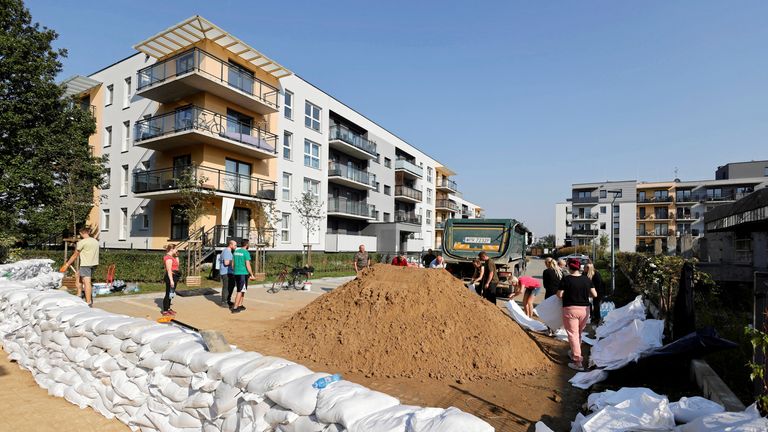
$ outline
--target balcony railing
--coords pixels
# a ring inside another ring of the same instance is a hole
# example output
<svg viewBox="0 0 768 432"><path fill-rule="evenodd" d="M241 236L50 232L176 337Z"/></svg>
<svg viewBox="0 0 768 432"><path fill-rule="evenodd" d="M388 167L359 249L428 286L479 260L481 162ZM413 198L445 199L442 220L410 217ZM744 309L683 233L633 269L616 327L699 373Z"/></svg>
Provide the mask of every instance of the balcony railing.
<svg viewBox="0 0 768 432"><path fill-rule="evenodd" d="M573 219L576 220L597 220L598 218L598 214L596 213L586 213L582 214L573 214Z"/></svg>
<svg viewBox="0 0 768 432"><path fill-rule="evenodd" d="M376 149L377 149L375 142L369 140L361 135L354 132L345 126L341 125L332 125L329 130L329 140L339 140L344 142L368 153L375 157L377 153Z"/></svg>
<svg viewBox="0 0 768 432"><path fill-rule="evenodd" d="M194 72L238 90L257 99L264 104L278 109L278 89L254 77L250 71L228 62L222 60L200 49L195 48L154 64L138 71L138 84L137 91L141 92L142 90L176 77Z"/></svg>
<svg viewBox="0 0 768 432"><path fill-rule="evenodd" d="M445 228L445 222L443 221L437 221L435 224L435 228L437 229L441 229L441 230Z"/></svg>
<svg viewBox="0 0 768 432"><path fill-rule="evenodd" d="M437 199L435 204L436 208L443 209L450 209L450 210L455 212L459 211L459 207L455 202L445 199Z"/></svg>
<svg viewBox="0 0 768 432"><path fill-rule="evenodd" d="M638 214L637 216L637 220L670 220L672 215L672 214L668 213L666 214L644 214L646 215Z"/></svg>
<svg viewBox="0 0 768 432"><path fill-rule="evenodd" d="M417 215L415 212L397 211L395 214L395 222L404 223L421 224L422 219L421 215Z"/></svg>
<svg viewBox="0 0 768 432"><path fill-rule="evenodd" d="M422 192L413 188L401 185L395 185L395 197L399 196L404 197L410 198L418 201L422 201Z"/></svg>
<svg viewBox="0 0 768 432"><path fill-rule="evenodd" d="M577 236L587 236L596 237L598 234L598 230L588 229L573 229L572 231L572 235Z"/></svg>
<svg viewBox="0 0 768 432"><path fill-rule="evenodd" d="M408 172L418 177L423 177L423 168L405 159L397 159L395 162L395 170L403 170Z"/></svg>
<svg viewBox="0 0 768 432"><path fill-rule="evenodd" d="M329 170L328 177L341 177L353 181L364 184L371 187L375 187L376 179L376 175L372 173L352 167L334 162L329 162Z"/></svg>
<svg viewBox="0 0 768 432"><path fill-rule="evenodd" d="M328 213L339 213L365 217L368 218L375 218L375 207L363 201L355 201L343 198L337 197L335 198L329 198L328 205Z"/></svg>
<svg viewBox="0 0 768 432"><path fill-rule="evenodd" d="M276 154L277 135L271 133L206 109L195 106L190 106L167 113L140 120L135 123L134 141L138 143L147 140L186 131L195 131L212 134L221 138L236 141L269 153Z"/></svg>
<svg viewBox="0 0 768 432"><path fill-rule="evenodd" d="M134 193L160 192L177 190L183 187L191 187L200 186L204 189L238 195L269 200L275 200L276 182L255 177L220 170L202 166L178 167L134 172L132 189Z"/></svg>
<svg viewBox="0 0 768 432"><path fill-rule="evenodd" d="M578 204L583 203L597 203L598 201L598 197L596 196L590 196L588 197L572 197L572 203Z"/></svg>
<svg viewBox="0 0 768 432"><path fill-rule="evenodd" d="M637 230L637 236L644 237L666 237L675 235L675 230L671 228L666 229L656 229L651 231L649 230Z"/></svg>
<svg viewBox="0 0 768 432"><path fill-rule="evenodd" d="M457 191L458 190L456 182L448 179L443 178L442 180L438 182L436 186L439 188L444 188L449 189L453 191Z"/></svg>
<svg viewBox="0 0 768 432"><path fill-rule="evenodd" d="M638 203L669 203L674 202L674 197L672 196L660 197L652 196L648 196L650 197L638 197L637 200Z"/></svg>

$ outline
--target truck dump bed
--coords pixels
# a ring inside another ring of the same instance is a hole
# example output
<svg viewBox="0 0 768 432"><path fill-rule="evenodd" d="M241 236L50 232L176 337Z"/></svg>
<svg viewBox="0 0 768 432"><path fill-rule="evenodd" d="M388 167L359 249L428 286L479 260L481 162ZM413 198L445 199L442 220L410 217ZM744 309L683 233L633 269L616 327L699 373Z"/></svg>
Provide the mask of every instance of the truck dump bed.
<svg viewBox="0 0 768 432"><path fill-rule="evenodd" d="M526 248L526 237L528 230L519 222L513 219L448 219L445 226L443 242L444 259L448 262L467 262L477 257L479 252L485 251L494 262L501 263L522 259Z"/></svg>

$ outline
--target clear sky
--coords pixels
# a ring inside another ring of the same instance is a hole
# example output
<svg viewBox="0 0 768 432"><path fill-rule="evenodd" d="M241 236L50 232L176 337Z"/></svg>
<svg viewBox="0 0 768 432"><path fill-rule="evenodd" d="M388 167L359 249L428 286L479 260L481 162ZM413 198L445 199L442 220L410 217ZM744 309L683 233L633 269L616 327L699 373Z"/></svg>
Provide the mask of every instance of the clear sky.
<svg viewBox="0 0 768 432"><path fill-rule="evenodd" d="M195 14L202 15L452 168L465 197L487 209L487 216L520 218L540 236L554 231L554 204L569 195L571 183L622 179L661 180L674 178L675 169L683 180L714 178L716 166L731 161L768 159L768 1L471 1L313 1L88 1L28 0L33 19L60 32L58 46L70 50L62 76L91 73L133 53L133 44Z"/></svg>

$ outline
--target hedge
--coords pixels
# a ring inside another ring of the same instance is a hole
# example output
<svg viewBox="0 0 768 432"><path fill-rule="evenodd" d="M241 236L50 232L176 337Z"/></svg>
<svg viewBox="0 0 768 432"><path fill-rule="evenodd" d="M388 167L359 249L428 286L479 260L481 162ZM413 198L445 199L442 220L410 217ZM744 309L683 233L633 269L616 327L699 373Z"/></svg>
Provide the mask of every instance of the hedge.
<svg viewBox="0 0 768 432"><path fill-rule="evenodd" d="M115 278L131 282L162 282L163 274L162 260L163 252L157 251L137 251L101 249L100 254L100 264L97 268L94 276L96 280L102 281L106 279L106 272L109 264L115 264ZM312 252L312 263L316 273L335 272L352 269L354 253L334 253ZM302 253L273 252L268 251L266 255L266 274L275 275L283 268L283 264L293 267L302 266L303 258ZM54 260L54 268L60 267L63 263L63 251L27 250L20 250L18 256L23 259L38 258L48 258ZM372 261L377 262L379 258L377 253L368 253ZM203 276L207 276L207 272L203 270Z"/></svg>

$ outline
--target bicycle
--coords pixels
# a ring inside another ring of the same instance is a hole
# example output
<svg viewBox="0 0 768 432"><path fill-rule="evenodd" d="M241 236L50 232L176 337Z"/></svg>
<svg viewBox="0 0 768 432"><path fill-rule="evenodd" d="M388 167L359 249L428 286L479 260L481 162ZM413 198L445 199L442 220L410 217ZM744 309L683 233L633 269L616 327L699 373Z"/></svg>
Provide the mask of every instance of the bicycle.
<svg viewBox="0 0 768 432"><path fill-rule="evenodd" d="M276 279L267 291L269 293L276 293L282 290L287 290L292 289L297 290L301 290L311 274L313 273L314 269L313 267L298 267L292 268L287 265L283 264L283 268L278 274Z"/></svg>

